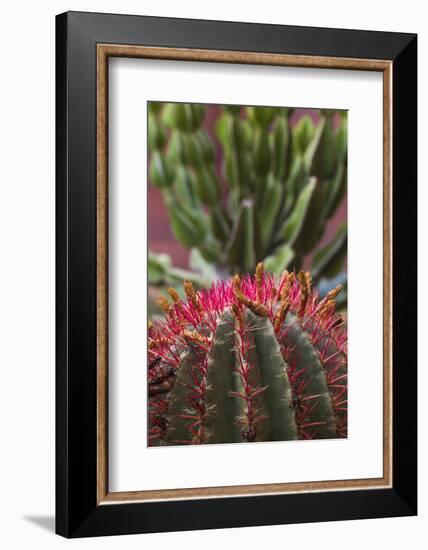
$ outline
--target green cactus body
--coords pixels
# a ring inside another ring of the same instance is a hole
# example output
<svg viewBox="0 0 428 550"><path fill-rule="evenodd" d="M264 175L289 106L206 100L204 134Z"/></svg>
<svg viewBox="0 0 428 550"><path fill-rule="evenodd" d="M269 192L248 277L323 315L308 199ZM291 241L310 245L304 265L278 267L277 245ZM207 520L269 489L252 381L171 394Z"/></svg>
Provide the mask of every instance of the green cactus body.
<svg viewBox="0 0 428 550"><path fill-rule="evenodd" d="M347 117L345 111L339 115L333 111L320 111L317 124L307 116L302 117L296 125L289 122L294 111L287 108L223 106L216 122L217 148L204 126L205 109L203 105L180 103L151 103L149 107L148 130L148 144L151 151L149 173L151 183L162 190L168 207L172 230L176 239L185 247L198 249L202 256L224 274L253 272L258 261L265 261L277 276L287 267L298 268L304 257L317 249L328 221L335 213L346 193L347 153ZM331 255L337 249L337 256L330 258L326 272L319 263L314 273L314 279L333 278L343 269L344 261L343 247L338 250L335 244L341 233L328 244ZM217 169L216 154L222 159L222 173Z"/></svg>
<svg viewBox="0 0 428 550"><path fill-rule="evenodd" d="M163 297L161 304L166 317L149 328L149 445L172 445L324 439L347 437L347 367L346 334L341 316L335 312L335 298L341 288L334 289L323 299L312 289L310 273L284 273L279 279L263 272L263 266L259 263L255 276L223 281L206 290L195 292L191 283L185 282L186 300L181 302L176 292L171 289L172 304Z"/></svg>

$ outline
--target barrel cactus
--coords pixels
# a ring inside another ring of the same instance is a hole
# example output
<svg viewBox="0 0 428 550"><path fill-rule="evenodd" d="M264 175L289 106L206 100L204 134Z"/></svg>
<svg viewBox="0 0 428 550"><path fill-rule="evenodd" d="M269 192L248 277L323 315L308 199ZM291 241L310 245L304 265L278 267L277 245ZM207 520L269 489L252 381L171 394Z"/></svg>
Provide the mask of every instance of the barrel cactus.
<svg viewBox="0 0 428 550"><path fill-rule="evenodd" d="M319 110L319 121L315 124L309 116L302 117L297 124L290 124L293 110L287 108L222 106L216 124L217 142L213 141L204 127L205 106L198 104L150 102L149 106L148 133L150 155L149 178L152 184L160 189L168 212L172 231L178 242L190 249L196 249L205 260L215 265L218 275L253 272L258 261L264 261L266 268L278 276L285 268L301 269L305 256L314 252L322 237L327 221L332 217L346 193L347 163L347 112ZM345 224L313 259L311 271L315 280L334 277L342 270L346 255L347 233ZM217 166L216 153L223 163L221 170Z"/></svg>
<svg viewBox="0 0 428 550"><path fill-rule="evenodd" d="M346 332L343 319L335 309L335 300L341 287L334 288L322 299L313 287L310 272L284 272L278 277L264 270L263 264L259 262L254 275L235 276L230 280L217 281L210 289L196 291L190 281L184 282L186 299L182 301L174 289L170 289L171 301L161 296L160 303L165 317L149 324L148 357L149 446L340 438L347 437L347 365Z"/></svg>

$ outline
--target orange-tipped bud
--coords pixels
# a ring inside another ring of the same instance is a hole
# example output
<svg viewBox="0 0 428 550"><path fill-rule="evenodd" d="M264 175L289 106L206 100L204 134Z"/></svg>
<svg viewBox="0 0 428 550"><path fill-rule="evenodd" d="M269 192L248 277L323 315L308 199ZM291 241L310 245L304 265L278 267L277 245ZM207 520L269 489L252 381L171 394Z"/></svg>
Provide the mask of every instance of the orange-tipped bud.
<svg viewBox="0 0 428 550"><path fill-rule="evenodd" d="M263 262L259 262L256 267L255 273L256 283L256 299L259 303L260 302L262 298L262 288L264 271L264 267Z"/></svg>
<svg viewBox="0 0 428 550"><path fill-rule="evenodd" d="M199 306L197 298L197 294L195 290L191 281L185 279L184 284L184 288L188 301L191 302L194 307L199 310Z"/></svg>
<svg viewBox="0 0 428 550"><path fill-rule="evenodd" d="M232 279L232 286L236 293L236 291L241 289L241 279L239 275L240 274L235 274Z"/></svg>
<svg viewBox="0 0 428 550"><path fill-rule="evenodd" d="M266 306L260 303L258 303L250 300L245 304L252 312L258 316L263 317L269 317L269 312Z"/></svg>
<svg viewBox="0 0 428 550"><path fill-rule="evenodd" d="M298 313L299 318L303 318L306 310L306 307L310 291L311 278L309 273L301 271L297 275L297 279L299 283L301 293L300 296L300 301Z"/></svg>
<svg viewBox="0 0 428 550"><path fill-rule="evenodd" d="M341 291L342 290L342 286L341 285L337 285L334 289L330 290L325 297L326 301L333 300L334 300Z"/></svg>
<svg viewBox="0 0 428 550"><path fill-rule="evenodd" d="M178 293L174 288L170 287L167 290L172 299L175 304L179 304L180 302L180 297Z"/></svg>
<svg viewBox="0 0 428 550"><path fill-rule="evenodd" d="M231 307L232 308L232 312L236 320L239 322L242 320L241 312L240 309L237 304L233 303Z"/></svg>
<svg viewBox="0 0 428 550"><path fill-rule="evenodd" d="M275 334L279 332L286 317L289 307L289 302L288 295L287 295L283 297L281 304L275 316L274 323L274 328Z"/></svg>
<svg viewBox="0 0 428 550"><path fill-rule="evenodd" d="M157 303L159 306L166 314L170 312L171 308L171 305L168 300L164 296L160 295L157 299Z"/></svg>
<svg viewBox="0 0 428 550"><path fill-rule="evenodd" d="M183 330L183 335L187 341L188 340L189 340L196 343L204 343L205 341L204 337L198 332L196 331Z"/></svg>

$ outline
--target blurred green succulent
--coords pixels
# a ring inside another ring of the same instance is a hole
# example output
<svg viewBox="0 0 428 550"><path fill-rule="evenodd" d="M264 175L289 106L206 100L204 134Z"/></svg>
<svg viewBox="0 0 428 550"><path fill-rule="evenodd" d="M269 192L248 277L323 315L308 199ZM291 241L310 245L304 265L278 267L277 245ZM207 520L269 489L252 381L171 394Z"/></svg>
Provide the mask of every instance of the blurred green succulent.
<svg viewBox="0 0 428 550"><path fill-rule="evenodd" d="M197 104L151 102L149 106L148 139L150 152L149 181L162 191L174 237L185 247L197 250L200 257L224 274L252 272L258 261L263 261L267 270L279 275L285 268L301 270L303 258L317 250L312 259L311 271L316 280L335 278L342 270L347 248L347 234L346 223L340 227L331 242L318 249L326 224L338 208L346 192L347 170L347 112L321 110L316 125L309 116L303 116L293 127L290 123L292 108L223 106L216 122L217 145L203 127L205 106ZM216 155L220 153L223 160L221 173L216 169Z"/></svg>

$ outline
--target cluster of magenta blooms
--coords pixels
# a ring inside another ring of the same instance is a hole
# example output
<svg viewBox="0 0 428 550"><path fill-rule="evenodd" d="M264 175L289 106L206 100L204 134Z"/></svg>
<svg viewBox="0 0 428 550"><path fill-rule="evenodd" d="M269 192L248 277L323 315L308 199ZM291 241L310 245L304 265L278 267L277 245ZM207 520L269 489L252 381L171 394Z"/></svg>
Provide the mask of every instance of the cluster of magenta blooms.
<svg viewBox="0 0 428 550"><path fill-rule="evenodd" d="M190 346L199 351L189 379L183 388L185 397L182 409L178 414L186 425L186 437L175 444L202 444L208 442L205 429L208 363L218 325L226 312L230 312L231 331L235 333L233 353L239 358L236 367L242 380L242 391L236 396L242 400L242 418L235 420L251 431L263 420L264 411L257 410L256 403L258 397L266 388L252 387L251 330L244 312L249 311L270 321L284 361L292 390L289 406L294 408L298 439L317 439L321 422L312 420L317 395L307 395L310 384L305 366L296 357L287 338L288 325L285 321L289 314L298 322L316 352L323 369L335 418L336 438L347 437L347 337L346 324L341 314L336 312L334 300L341 288L337 288L321 299L317 290L312 288L310 274L301 272L299 274L284 272L279 278L264 272L262 264L255 275L237 276L230 280L217 282L209 289L195 291L190 283L185 283L186 299L182 300L174 290L170 289L171 301L161 297L160 304L164 312L163 318L150 323L148 332L149 446L162 445L168 425L169 397L184 355Z"/></svg>

